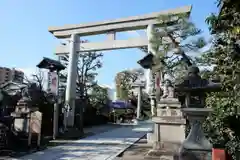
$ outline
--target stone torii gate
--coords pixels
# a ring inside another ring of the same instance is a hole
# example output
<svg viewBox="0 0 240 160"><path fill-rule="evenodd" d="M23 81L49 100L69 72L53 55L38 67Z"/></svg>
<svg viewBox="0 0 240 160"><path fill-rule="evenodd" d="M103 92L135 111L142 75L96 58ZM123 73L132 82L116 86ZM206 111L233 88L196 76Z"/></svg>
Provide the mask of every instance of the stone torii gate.
<svg viewBox="0 0 240 160"><path fill-rule="evenodd" d="M154 27L161 27L162 24L167 24L171 25L178 22L178 17L176 16L172 17L172 19L166 22L161 22L156 18L160 15L170 15L185 14L189 17L191 10L191 6L178 7L179 8L162 11L144 15L105 21L96 23L81 24L73 25L65 25L61 27L49 27L48 31L52 33L56 38L61 39L67 39L68 43L65 45L58 45L54 54L59 55L69 54L68 74L67 81L65 100L67 105L69 105L72 110L70 115L68 118L68 126L73 126L74 122L75 101L76 97L76 88L77 68L78 54L85 52L110 50L130 48L135 48L148 47L148 53L154 53L153 47L150 42L153 35L152 34ZM116 33L126 31L139 30L142 29L147 29L147 37L133 38L125 40L116 40ZM80 38L84 36L94 35L98 35L101 34L107 34L107 40L103 42L94 42L80 43ZM166 43L171 43L171 41L167 36L165 42ZM150 71L149 79L153 75Z"/></svg>

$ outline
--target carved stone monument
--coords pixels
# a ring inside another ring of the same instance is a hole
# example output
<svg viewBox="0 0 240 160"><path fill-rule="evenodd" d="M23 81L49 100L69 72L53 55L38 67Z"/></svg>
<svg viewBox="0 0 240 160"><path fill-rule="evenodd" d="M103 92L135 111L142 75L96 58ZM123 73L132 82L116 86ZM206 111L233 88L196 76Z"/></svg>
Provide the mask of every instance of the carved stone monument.
<svg viewBox="0 0 240 160"><path fill-rule="evenodd" d="M210 83L206 80L201 78L199 75L199 71L198 67L193 66L189 68L188 75L185 79L184 82L176 87L176 91L179 92L185 93L185 105L182 110L188 119L191 126L191 129L187 137L182 144L180 152L180 155L186 159L191 156L191 159L211 159L210 156L212 148L212 145L204 135L202 127L203 122L206 118L213 110L209 108L205 108L205 102L206 92L212 92L221 90L221 85L218 83Z"/></svg>
<svg viewBox="0 0 240 160"><path fill-rule="evenodd" d="M42 113L38 111L38 108L32 106L32 100L30 94L29 96L29 91L31 95L31 93L28 88L25 88L22 92L22 98L19 100L15 109L15 112L12 112L11 115L14 119L13 126L15 131L18 132L23 133L28 136L28 144L30 147L31 143L32 133L37 134L38 138L37 144L40 146L41 128L42 120Z"/></svg>
<svg viewBox="0 0 240 160"><path fill-rule="evenodd" d="M170 80L166 80L163 89L164 89L164 93L159 102L157 105L157 113L155 117L154 116L152 120L154 123L154 131L152 139L153 141L153 149L148 152L148 156L153 156L162 157L162 158L166 156L166 153L173 155L178 152L179 149L181 145L185 138L185 120L182 115L180 102L174 96L174 89L172 85Z"/></svg>

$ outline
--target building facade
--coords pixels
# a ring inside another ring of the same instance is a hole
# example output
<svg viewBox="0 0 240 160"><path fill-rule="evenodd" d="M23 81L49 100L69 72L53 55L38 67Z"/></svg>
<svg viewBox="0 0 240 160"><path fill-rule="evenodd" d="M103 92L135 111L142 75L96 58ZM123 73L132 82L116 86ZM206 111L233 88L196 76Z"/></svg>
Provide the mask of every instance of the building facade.
<svg viewBox="0 0 240 160"><path fill-rule="evenodd" d="M23 83L24 77L24 72L14 69L16 68L11 69L6 67L0 67L0 84L3 84L10 81L19 83Z"/></svg>

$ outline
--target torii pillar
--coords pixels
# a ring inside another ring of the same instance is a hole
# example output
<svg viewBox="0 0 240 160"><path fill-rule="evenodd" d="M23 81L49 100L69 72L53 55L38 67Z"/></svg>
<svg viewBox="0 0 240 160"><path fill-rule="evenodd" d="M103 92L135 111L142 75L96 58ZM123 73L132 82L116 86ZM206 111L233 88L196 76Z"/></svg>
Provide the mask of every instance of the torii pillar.
<svg viewBox="0 0 240 160"><path fill-rule="evenodd" d="M76 87L77 71L78 57L77 48L80 42L80 39L78 35L74 34L72 34L69 43L69 61L68 68L67 81L65 97L65 104L69 111L64 114L68 114L64 116L64 125L65 127L74 125L74 115L75 107L76 91Z"/></svg>

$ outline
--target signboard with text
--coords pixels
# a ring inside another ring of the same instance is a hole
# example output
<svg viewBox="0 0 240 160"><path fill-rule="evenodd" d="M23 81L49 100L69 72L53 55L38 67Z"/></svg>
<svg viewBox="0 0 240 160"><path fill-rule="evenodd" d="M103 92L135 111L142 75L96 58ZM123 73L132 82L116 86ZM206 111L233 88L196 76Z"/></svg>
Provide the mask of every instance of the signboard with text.
<svg viewBox="0 0 240 160"><path fill-rule="evenodd" d="M48 72L48 91L51 93L56 94L57 92L58 83L57 85L58 82L58 76L56 72Z"/></svg>

